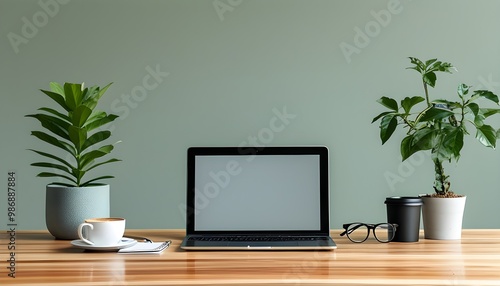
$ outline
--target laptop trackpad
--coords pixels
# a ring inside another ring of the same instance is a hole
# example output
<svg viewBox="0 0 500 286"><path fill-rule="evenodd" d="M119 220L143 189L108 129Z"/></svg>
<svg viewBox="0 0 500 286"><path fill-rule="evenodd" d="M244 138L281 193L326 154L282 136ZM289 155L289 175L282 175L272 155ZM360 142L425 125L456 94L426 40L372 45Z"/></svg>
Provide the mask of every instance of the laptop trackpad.
<svg viewBox="0 0 500 286"><path fill-rule="evenodd" d="M249 248L256 247L256 248L263 247L261 248L270 247L279 247L294 246L298 246L298 243L295 241L281 241L277 242L267 241L230 241L232 242L228 242L228 246L233 247L251 247Z"/></svg>

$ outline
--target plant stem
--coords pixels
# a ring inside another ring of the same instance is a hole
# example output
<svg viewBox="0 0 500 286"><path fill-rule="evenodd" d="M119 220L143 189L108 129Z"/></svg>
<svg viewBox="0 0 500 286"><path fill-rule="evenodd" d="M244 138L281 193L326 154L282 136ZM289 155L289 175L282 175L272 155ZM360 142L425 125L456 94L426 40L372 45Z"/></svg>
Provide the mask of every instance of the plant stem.
<svg viewBox="0 0 500 286"><path fill-rule="evenodd" d="M446 195L449 191L450 186L450 182L448 180L448 176L444 173L444 169L442 165L442 163L439 159L435 158L433 160L435 167L435 181L434 186L435 192L439 195Z"/></svg>
<svg viewBox="0 0 500 286"><path fill-rule="evenodd" d="M426 100L428 107L432 106L431 105L428 92L428 88L426 83L423 79L422 82L423 80L423 84Z"/></svg>
<svg viewBox="0 0 500 286"><path fill-rule="evenodd" d="M77 170L81 170L81 161L80 159L81 155L79 151L77 151L77 153L75 157L77 165ZM76 185L78 187L80 187L81 179L81 177L79 173L76 176L76 182L77 180Z"/></svg>

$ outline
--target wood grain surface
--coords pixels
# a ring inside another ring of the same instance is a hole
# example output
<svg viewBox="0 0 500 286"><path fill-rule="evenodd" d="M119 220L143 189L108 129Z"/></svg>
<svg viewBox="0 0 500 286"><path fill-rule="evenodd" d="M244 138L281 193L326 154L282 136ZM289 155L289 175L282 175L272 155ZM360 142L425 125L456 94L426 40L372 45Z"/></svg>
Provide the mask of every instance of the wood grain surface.
<svg viewBox="0 0 500 286"><path fill-rule="evenodd" d="M0 260L0 285L253 285L257 284L270 285L496 285L500 285L500 230L464 230L462 239L455 241L424 240L422 233L419 243L379 243L372 238L361 244L356 244L339 235L340 231L332 230L332 236L338 245L338 249L330 251L185 251L178 248L185 232L180 230L127 230L126 235L144 236L156 241L173 240L170 248L160 254L121 254L113 252L90 252L74 247L66 240L56 240L45 231L23 231L15 234L15 251L8 250L9 236L2 230ZM9 261L13 251L15 259L15 278L10 277Z"/></svg>

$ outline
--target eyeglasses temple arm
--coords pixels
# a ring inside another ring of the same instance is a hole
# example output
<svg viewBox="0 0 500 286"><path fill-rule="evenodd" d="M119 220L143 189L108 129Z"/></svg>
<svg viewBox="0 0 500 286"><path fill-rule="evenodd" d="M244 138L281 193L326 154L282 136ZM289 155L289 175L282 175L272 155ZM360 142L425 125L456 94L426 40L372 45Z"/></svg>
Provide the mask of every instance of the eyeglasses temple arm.
<svg viewBox="0 0 500 286"><path fill-rule="evenodd" d="M357 229L363 225L361 224L355 224L357 225L351 228L348 227L352 225L355 223L351 224L344 225L344 227L346 230L339 235L342 236L346 234L346 233L349 234L356 230Z"/></svg>

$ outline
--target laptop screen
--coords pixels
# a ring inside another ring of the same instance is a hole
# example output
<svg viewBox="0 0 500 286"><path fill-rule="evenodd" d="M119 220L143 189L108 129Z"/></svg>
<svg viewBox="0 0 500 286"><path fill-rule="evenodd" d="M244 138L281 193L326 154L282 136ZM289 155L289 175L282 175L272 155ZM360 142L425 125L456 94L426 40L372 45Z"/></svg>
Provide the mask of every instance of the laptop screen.
<svg viewBox="0 0 500 286"><path fill-rule="evenodd" d="M327 211L328 202L323 203L323 216L321 210L322 201L325 191L320 188L326 188L326 197L328 188L327 172L320 170L327 167L327 161L317 152L319 149L305 149L298 147L269 147L253 152L242 154L241 149L237 154L234 148L213 147L209 148L190 148L191 160L188 172L188 186L192 191L187 193L193 207L191 228L196 232L227 231L322 231L322 220L328 224ZM326 151L326 147L319 147L321 151ZM190 199L189 193L193 195Z"/></svg>

